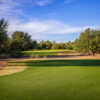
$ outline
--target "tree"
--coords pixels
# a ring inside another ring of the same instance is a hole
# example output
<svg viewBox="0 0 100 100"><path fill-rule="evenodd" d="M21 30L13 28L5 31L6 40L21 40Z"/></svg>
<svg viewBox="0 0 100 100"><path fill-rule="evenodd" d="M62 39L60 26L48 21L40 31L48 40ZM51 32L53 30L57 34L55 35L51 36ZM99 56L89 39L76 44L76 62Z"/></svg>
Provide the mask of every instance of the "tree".
<svg viewBox="0 0 100 100"><path fill-rule="evenodd" d="M23 48L24 50L28 50L33 48L33 42L36 42L31 39L31 35L27 34L29 33L24 33L24 35L23 39L24 37L23 42Z"/></svg>
<svg viewBox="0 0 100 100"><path fill-rule="evenodd" d="M18 58L18 57L22 57L23 55L22 54L21 45L19 41L15 40L13 41L11 41L10 47L10 51L9 52L11 57Z"/></svg>
<svg viewBox="0 0 100 100"><path fill-rule="evenodd" d="M75 40L74 45L75 49L81 52L88 53L89 54L96 55L94 54L100 51L100 31L96 30L92 30L88 28L89 29L84 30L86 31L81 33L79 38Z"/></svg>
<svg viewBox="0 0 100 100"><path fill-rule="evenodd" d="M90 33L90 29L89 28L84 31L86 32L82 32L80 35L80 36L75 42L76 49L81 52L88 53L89 53L89 39Z"/></svg>
<svg viewBox="0 0 100 100"><path fill-rule="evenodd" d="M7 52L7 39L8 41L7 29L8 25L6 20L5 22L5 19L1 19L0 22L0 53L4 53Z"/></svg>
<svg viewBox="0 0 100 100"><path fill-rule="evenodd" d="M37 41L36 40L32 40L32 48L30 49L38 49L39 45Z"/></svg>
<svg viewBox="0 0 100 100"><path fill-rule="evenodd" d="M53 43L52 48L53 49L59 49L59 47L57 43Z"/></svg>
<svg viewBox="0 0 100 100"><path fill-rule="evenodd" d="M18 45L21 50L27 50L32 49L33 44L32 46L32 44L33 42L30 35L27 33L22 32L18 31L17 31L13 33L12 36L12 41L19 41L17 43L21 44L19 45Z"/></svg>
<svg viewBox="0 0 100 100"><path fill-rule="evenodd" d="M91 32L89 42L89 47L90 51L94 56L95 54L95 53L100 51L100 31L97 31L95 30Z"/></svg>
<svg viewBox="0 0 100 100"><path fill-rule="evenodd" d="M48 40L46 42L45 40L46 46L47 49L51 49L52 47L52 42Z"/></svg>
<svg viewBox="0 0 100 100"><path fill-rule="evenodd" d="M13 33L11 38L10 45L10 55L13 57L19 57L23 56L22 52L23 50L27 50L32 49L33 43L32 45L33 42L30 35L27 33L22 32L18 31L17 31Z"/></svg>
<svg viewBox="0 0 100 100"><path fill-rule="evenodd" d="M68 49L73 49L73 45L71 41L70 41L66 43L65 44L65 48Z"/></svg>
<svg viewBox="0 0 100 100"><path fill-rule="evenodd" d="M52 48L53 49L62 49L62 44L58 43L53 43Z"/></svg>
<svg viewBox="0 0 100 100"><path fill-rule="evenodd" d="M41 48L39 49L48 49L48 48L45 41L41 40L43 41L40 41L39 47Z"/></svg>

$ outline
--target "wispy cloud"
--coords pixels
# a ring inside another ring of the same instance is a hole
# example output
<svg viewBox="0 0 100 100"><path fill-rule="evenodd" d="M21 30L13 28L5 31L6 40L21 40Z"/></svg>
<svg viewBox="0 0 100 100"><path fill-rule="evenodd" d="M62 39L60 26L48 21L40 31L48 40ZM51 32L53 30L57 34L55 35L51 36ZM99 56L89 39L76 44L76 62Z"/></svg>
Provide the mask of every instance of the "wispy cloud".
<svg viewBox="0 0 100 100"><path fill-rule="evenodd" d="M28 7L32 6L30 7L39 6L44 6L49 4L52 3L53 0L0 0L0 19L2 17L7 18L5 19L16 17L14 18L22 16L27 16L26 12L25 14L25 9L23 9Z"/></svg>
<svg viewBox="0 0 100 100"><path fill-rule="evenodd" d="M49 4L52 3L53 0L34 0L32 1L34 5L40 6L44 6Z"/></svg>
<svg viewBox="0 0 100 100"><path fill-rule="evenodd" d="M25 14L25 11L24 6L26 8L30 6L32 7L37 6L45 6L49 4L51 4L55 1L57 2L57 0L4 0L0 0L0 18L3 17L9 18L10 17L16 17L22 15L23 16L28 14ZM72 2L76 0L62 0L62 2L66 1L64 2L67 3L67 4Z"/></svg>
<svg viewBox="0 0 100 100"><path fill-rule="evenodd" d="M20 8L19 10L20 3L17 2L13 0L0 0L0 17L5 17L7 20L7 18L15 16L15 18L18 14L22 14L22 10Z"/></svg>
<svg viewBox="0 0 100 100"><path fill-rule="evenodd" d="M9 31L11 33L17 30L20 31L28 32L28 33L37 38L41 38L42 37L40 36L51 35L49 34L54 35L55 33L55 35L59 34L60 35L67 34L78 33L83 31L88 28L96 29L100 29L100 26L82 26L84 27L76 26L76 27L65 24L63 22L56 20L43 20L45 21L38 20L34 20L22 23L21 21L16 20L15 23L12 21L10 22ZM40 37L38 37L39 35Z"/></svg>

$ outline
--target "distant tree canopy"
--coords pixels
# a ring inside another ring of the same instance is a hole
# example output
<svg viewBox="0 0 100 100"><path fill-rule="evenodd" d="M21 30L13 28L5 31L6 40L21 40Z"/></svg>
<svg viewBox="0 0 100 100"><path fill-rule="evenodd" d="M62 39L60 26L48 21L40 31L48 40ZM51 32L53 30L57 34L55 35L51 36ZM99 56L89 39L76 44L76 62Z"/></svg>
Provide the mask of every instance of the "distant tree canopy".
<svg viewBox="0 0 100 100"><path fill-rule="evenodd" d="M66 43L53 43L52 49L66 49L65 44Z"/></svg>
<svg viewBox="0 0 100 100"><path fill-rule="evenodd" d="M19 44L17 45L19 49L24 50L32 49L32 44L33 42L30 35L27 33L22 32L18 31L17 31L13 33L12 36L12 43L15 42Z"/></svg>
<svg viewBox="0 0 100 100"><path fill-rule="evenodd" d="M87 29L83 32L80 34L79 38L75 40L74 44L74 48L79 51L82 52L95 55L95 53L100 52L100 31L96 30L92 30L89 28Z"/></svg>
<svg viewBox="0 0 100 100"><path fill-rule="evenodd" d="M70 42L65 43L65 48L68 49L73 49L73 42L69 41Z"/></svg>
<svg viewBox="0 0 100 100"><path fill-rule="evenodd" d="M47 49L47 50L52 48L52 42L48 40L46 41L42 41L44 40L40 41L40 43L38 45L39 48L37 49Z"/></svg>

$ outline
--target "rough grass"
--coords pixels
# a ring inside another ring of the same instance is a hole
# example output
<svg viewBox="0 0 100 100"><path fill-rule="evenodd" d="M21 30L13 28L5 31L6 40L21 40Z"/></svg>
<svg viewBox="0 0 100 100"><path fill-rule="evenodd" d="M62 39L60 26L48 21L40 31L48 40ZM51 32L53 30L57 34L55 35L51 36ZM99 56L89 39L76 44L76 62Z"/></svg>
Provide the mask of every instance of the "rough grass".
<svg viewBox="0 0 100 100"><path fill-rule="evenodd" d="M100 60L59 60L61 61L58 60L54 61L35 61L17 62L9 62L9 66L13 64L17 65L16 64L18 63L23 64L21 63L27 64L28 67L29 65L29 69L23 72L17 73L13 75L6 76L0 77L0 100L100 100Z"/></svg>

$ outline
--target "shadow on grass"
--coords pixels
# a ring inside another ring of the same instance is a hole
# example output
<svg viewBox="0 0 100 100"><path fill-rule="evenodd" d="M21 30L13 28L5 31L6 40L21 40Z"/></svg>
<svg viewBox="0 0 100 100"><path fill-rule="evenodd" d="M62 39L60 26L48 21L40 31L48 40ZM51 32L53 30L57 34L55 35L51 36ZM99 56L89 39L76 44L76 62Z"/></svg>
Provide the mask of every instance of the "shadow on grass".
<svg viewBox="0 0 100 100"><path fill-rule="evenodd" d="M43 61L40 60L36 61L29 61L25 62L28 66L35 67L57 67L70 66L88 66L89 67L96 66L100 67L100 60L47 60Z"/></svg>

